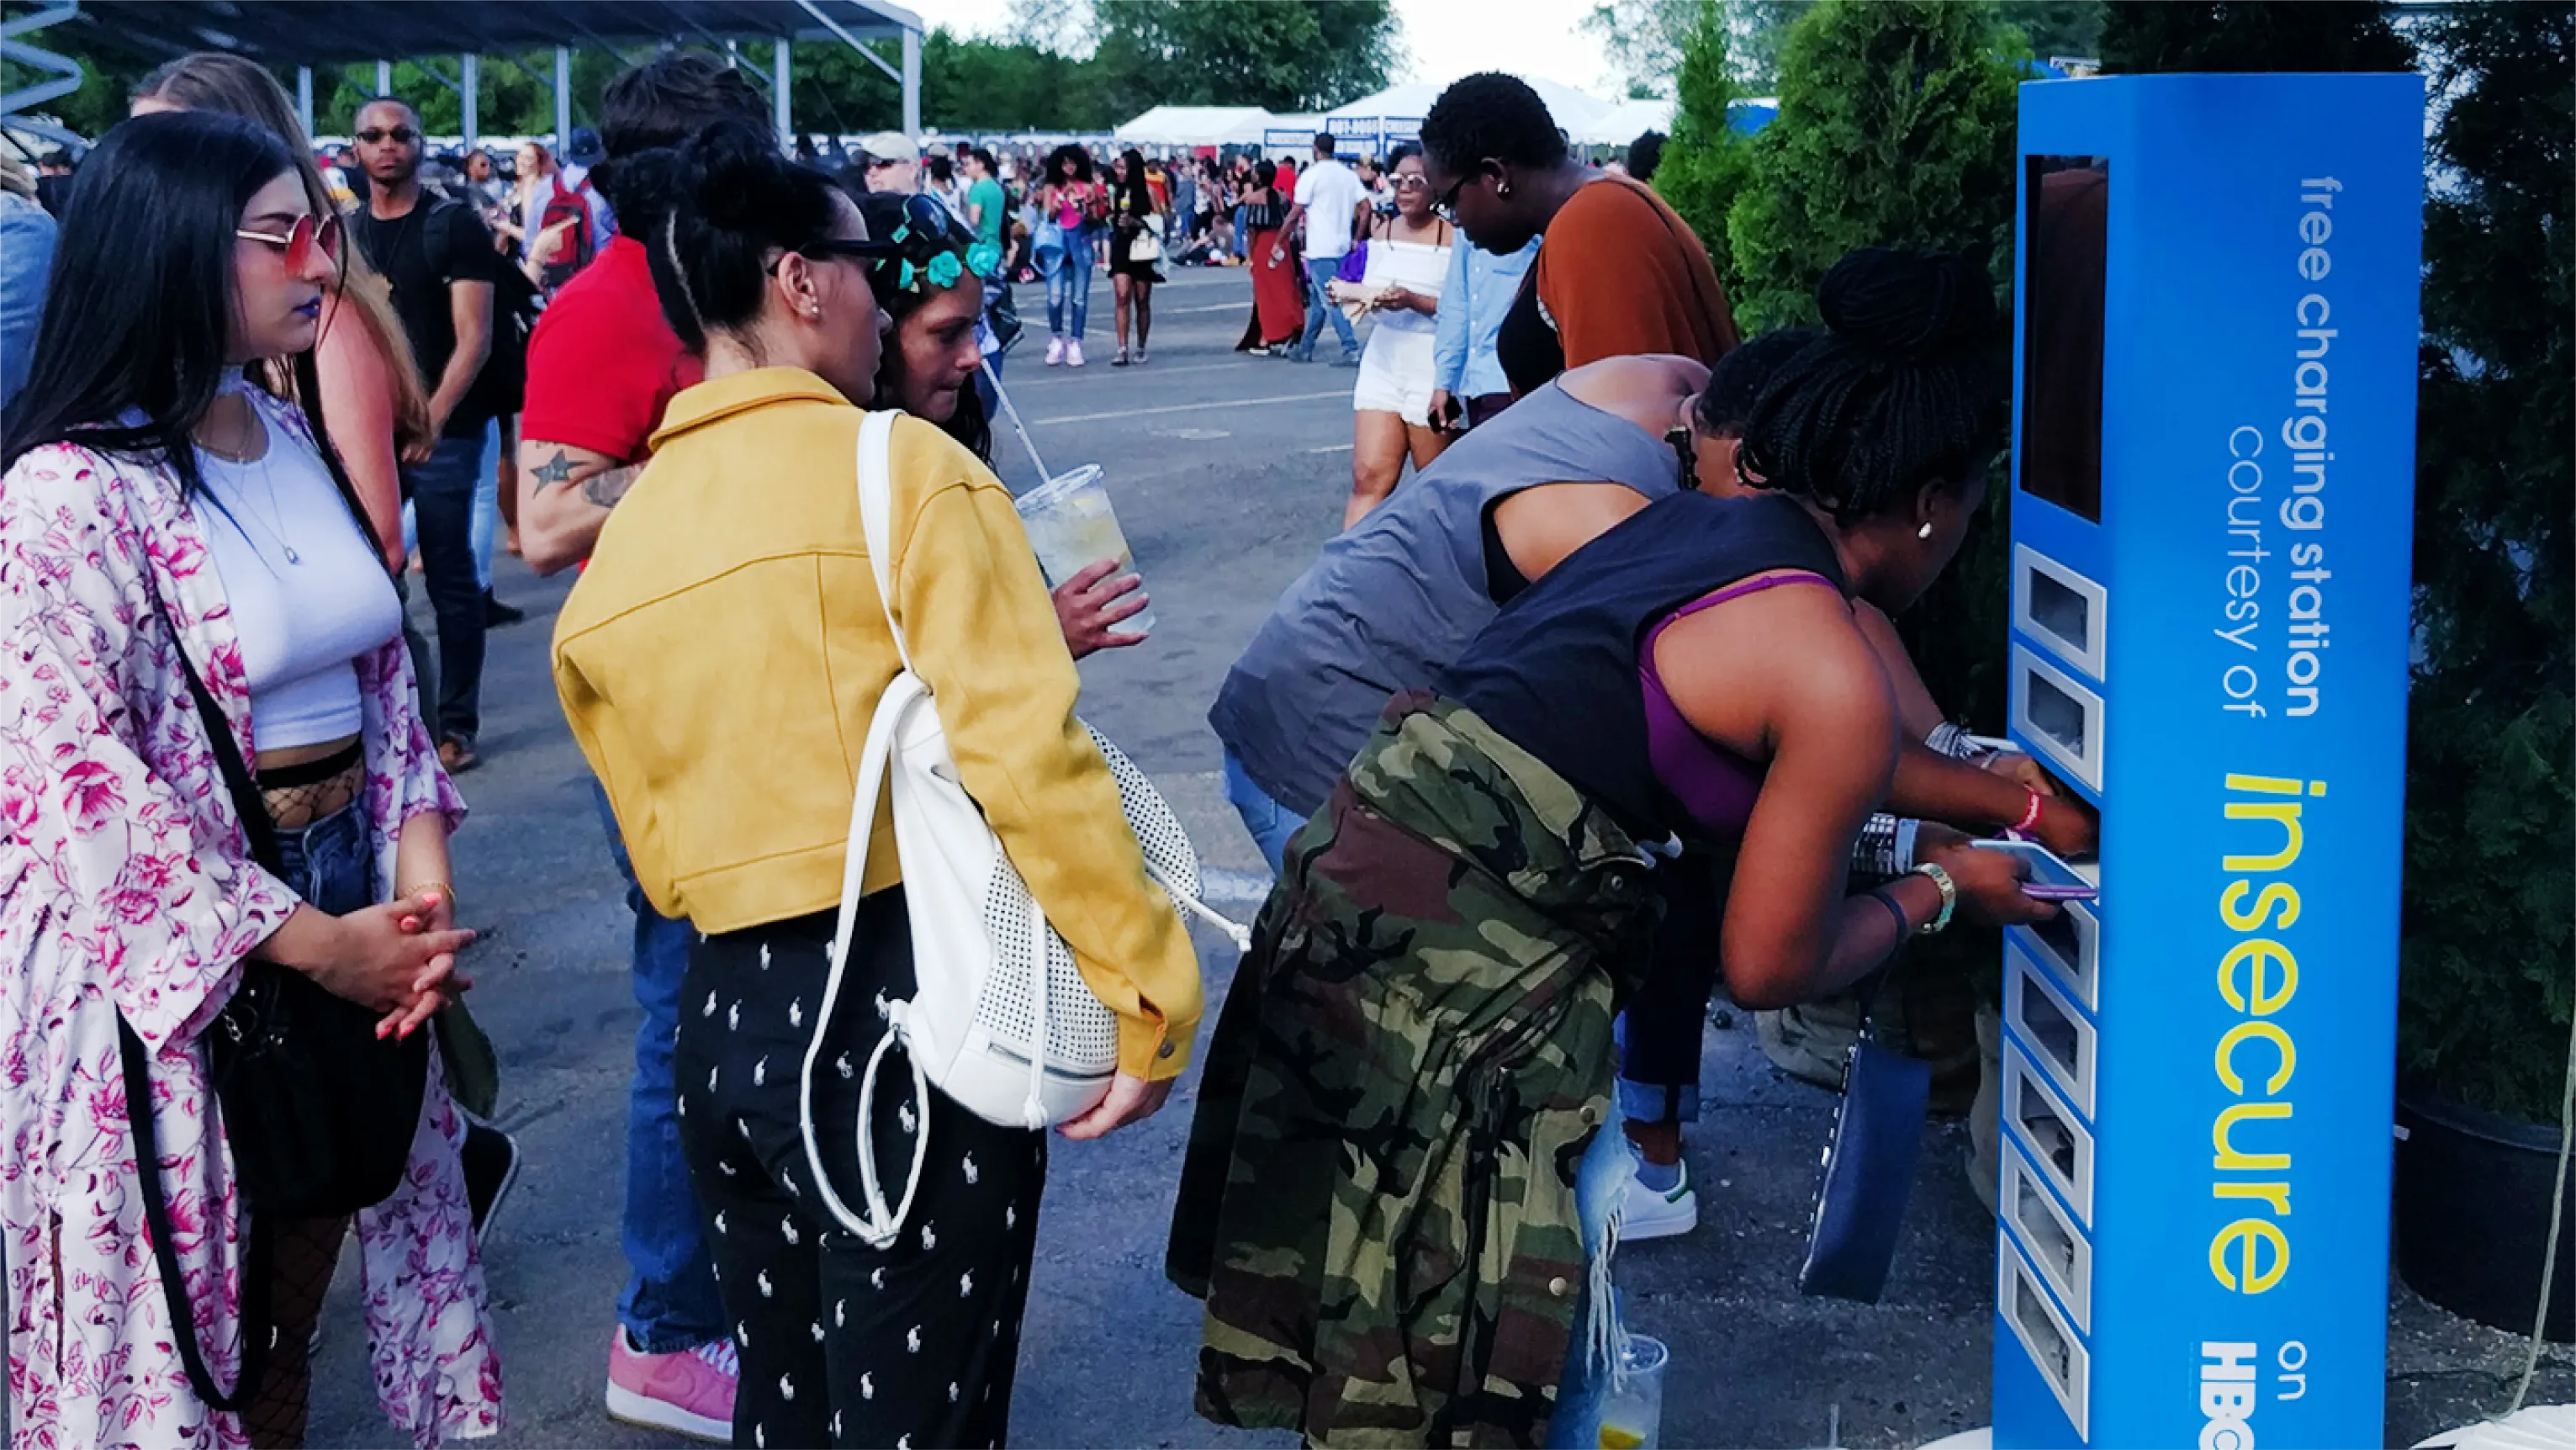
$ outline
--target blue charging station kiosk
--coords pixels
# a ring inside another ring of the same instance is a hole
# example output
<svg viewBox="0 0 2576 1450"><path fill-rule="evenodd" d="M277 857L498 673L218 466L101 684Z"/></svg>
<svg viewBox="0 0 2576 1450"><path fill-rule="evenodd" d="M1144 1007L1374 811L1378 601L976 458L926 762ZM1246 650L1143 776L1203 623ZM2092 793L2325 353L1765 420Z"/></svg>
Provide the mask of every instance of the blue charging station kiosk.
<svg viewBox="0 0 2576 1450"><path fill-rule="evenodd" d="M2002 1447L2151 1446L2284 1450L2381 1444L2425 93L2417 75L2154 75L2030 83L2021 87L2010 735L2102 810L2100 902L2007 938L1993 1443Z"/></svg>

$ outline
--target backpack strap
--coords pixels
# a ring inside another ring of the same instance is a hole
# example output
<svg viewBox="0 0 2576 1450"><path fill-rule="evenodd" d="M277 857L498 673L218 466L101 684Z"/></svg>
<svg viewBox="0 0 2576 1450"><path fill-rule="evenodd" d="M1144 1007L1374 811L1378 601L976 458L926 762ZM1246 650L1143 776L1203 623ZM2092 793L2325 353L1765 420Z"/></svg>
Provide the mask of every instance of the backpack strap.
<svg viewBox="0 0 2576 1450"><path fill-rule="evenodd" d="M827 1210L848 1230L881 1251L892 1246L913 1204L925 1166L929 1136L929 1087L918 1061L907 1054L920 1121L908 1181L899 1204L888 1209L874 1161L873 1112L876 1085L886 1055L896 1044L905 1003L884 1003L888 1029L870 1055L861 1085L855 1133L866 1213L855 1212L837 1194L821 1156L812 1088L847 969L875 819L896 734L913 709L930 706L928 687L912 670L901 628L892 611L890 441L895 412L874 410L864 416L857 445L858 495L865 543L903 669L878 702L862 752L860 775L854 795L839 910L823 996L799 1079L799 1125L810 1171Z"/></svg>

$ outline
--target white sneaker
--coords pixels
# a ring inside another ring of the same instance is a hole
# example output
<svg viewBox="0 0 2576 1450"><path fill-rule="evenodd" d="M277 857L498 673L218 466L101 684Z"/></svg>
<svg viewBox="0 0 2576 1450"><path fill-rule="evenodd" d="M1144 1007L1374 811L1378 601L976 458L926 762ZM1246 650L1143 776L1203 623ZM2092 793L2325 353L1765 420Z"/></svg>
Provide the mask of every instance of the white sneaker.
<svg viewBox="0 0 2576 1450"><path fill-rule="evenodd" d="M1065 340L1060 337L1051 337L1044 359L1044 366L1057 366L1063 362L1065 353Z"/></svg>
<svg viewBox="0 0 2576 1450"><path fill-rule="evenodd" d="M1065 356L1065 366L1078 368L1085 365L1084 355L1079 340L1071 340L1066 343Z"/></svg>
<svg viewBox="0 0 2576 1450"><path fill-rule="evenodd" d="M1668 1191L1655 1190L1636 1177L1631 1179L1625 1191L1619 1233L1621 1243L1677 1236L1692 1232L1698 1221L1697 1199L1686 1162L1682 1163L1676 1185Z"/></svg>

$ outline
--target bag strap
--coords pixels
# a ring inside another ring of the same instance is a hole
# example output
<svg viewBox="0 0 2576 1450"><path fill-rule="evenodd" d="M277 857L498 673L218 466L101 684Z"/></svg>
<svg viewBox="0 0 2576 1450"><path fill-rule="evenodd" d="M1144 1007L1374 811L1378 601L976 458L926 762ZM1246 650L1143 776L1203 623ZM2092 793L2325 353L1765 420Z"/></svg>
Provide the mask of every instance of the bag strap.
<svg viewBox="0 0 2576 1450"><path fill-rule="evenodd" d="M265 1378L267 1356L274 1333L270 1311L270 1237L264 1215L252 1213L239 1324L242 1340L241 1359L234 1389L229 1395L220 1392L203 1358L161 1177L148 1050L120 1011L118 1018L121 1065L146 1226L162 1285L173 1340L193 1392L214 1411L240 1413L254 1401ZM258 864L275 873L280 861L271 824L226 720L187 657L184 639L147 573L145 583L154 611L172 635L174 653L207 732Z"/></svg>
<svg viewBox="0 0 2576 1450"><path fill-rule="evenodd" d="M853 1211L838 1195L822 1160L813 1105L813 1084L844 982L867 865L875 815L897 731L912 710L928 703L928 687L912 669L903 634L892 610L890 438L895 415L891 410L866 413L856 446L857 489L866 548L903 669L878 702L863 749L847 839L841 897L823 997L799 1077L799 1125L810 1171L827 1209L848 1230L881 1251L892 1245L913 1203L926 1162L929 1133L927 1081L917 1061L909 1058L921 1130L915 1135L913 1163L900 1205L888 1211L875 1167L872 1130L875 1087L885 1054L894 1044L905 1004L885 1003L888 1030L870 1055L861 1089L856 1131L866 1215Z"/></svg>

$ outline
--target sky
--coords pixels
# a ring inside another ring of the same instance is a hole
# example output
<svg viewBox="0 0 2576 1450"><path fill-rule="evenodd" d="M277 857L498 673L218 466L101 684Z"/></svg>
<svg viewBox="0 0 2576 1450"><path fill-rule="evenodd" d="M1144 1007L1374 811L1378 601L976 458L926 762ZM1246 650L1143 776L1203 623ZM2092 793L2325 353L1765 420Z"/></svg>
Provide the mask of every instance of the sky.
<svg viewBox="0 0 2576 1450"><path fill-rule="evenodd" d="M1393 0L1411 63L1395 68L1390 78L1442 84L1485 69L1541 77L1609 98L1619 94L1599 42L1579 31L1578 22L1593 6L1585 0ZM1001 29L1009 11L1009 0L908 0L926 24L962 32L990 34Z"/></svg>

